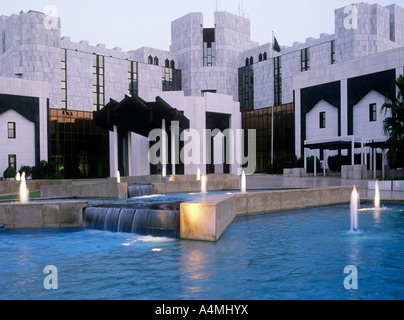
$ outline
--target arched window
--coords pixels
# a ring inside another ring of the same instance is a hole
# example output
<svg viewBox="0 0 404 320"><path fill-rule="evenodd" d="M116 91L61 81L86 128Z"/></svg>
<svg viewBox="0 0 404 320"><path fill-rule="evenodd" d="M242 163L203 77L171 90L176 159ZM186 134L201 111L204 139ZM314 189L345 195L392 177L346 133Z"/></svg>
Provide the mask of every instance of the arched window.
<svg viewBox="0 0 404 320"><path fill-rule="evenodd" d="M267 61L267 52L264 52L263 57L264 62L266 59Z"/></svg>
<svg viewBox="0 0 404 320"><path fill-rule="evenodd" d="M170 64L169 59L166 59L165 62L165 67L168 68L170 67Z"/></svg>
<svg viewBox="0 0 404 320"><path fill-rule="evenodd" d="M245 65L248 66L249 66L249 58L246 58L246 60Z"/></svg>
<svg viewBox="0 0 404 320"><path fill-rule="evenodd" d="M154 65L158 66L159 64L159 60L157 56L155 57L154 58Z"/></svg>
<svg viewBox="0 0 404 320"><path fill-rule="evenodd" d="M251 55L250 60L250 65L253 65L254 63L254 59Z"/></svg>
<svg viewBox="0 0 404 320"><path fill-rule="evenodd" d="M175 69L175 61L173 60L171 60L171 65L170 65L172 69Z"/></svg>
<svg viewBox="0 0 404 320"><path fill-rule="evenodd" d="M148 58L148 64L153 64L153 57L150 55Z"/></svg>
<svg viewBox="0 0 404 320"><path fill-rule="evenodd" d="M263 61L263 56L261 52L259 55L259 62Z"/></svg>

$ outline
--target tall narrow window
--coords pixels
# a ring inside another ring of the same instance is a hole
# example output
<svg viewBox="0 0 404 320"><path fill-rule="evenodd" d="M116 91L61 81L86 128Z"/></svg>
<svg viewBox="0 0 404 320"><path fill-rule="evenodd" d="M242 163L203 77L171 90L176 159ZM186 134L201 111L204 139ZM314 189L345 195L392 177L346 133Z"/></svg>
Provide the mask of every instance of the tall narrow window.
<svg viewBox="0 0 404 320"><path fill-rule="evenodd" d="M320 129L322 129L326 128L326 112L320 112L319 117L319 123L320 121L319 125Z"/></svg>
<svg viewBox="0 0 404 320"><path fill-rule="evenodd" d="M335 59L335 53L336 55L335 46L335 40L331 41L331 64L334 64L336 60Z"/></svg>
<svg viewBox="0 0 404 320"><path fill-rule="evenodd" d="M154 58L154 65L158 66L159 64L159 60L157 56L155 57Z"/></svg>
<svg viewBox="0 0 404 320"><path fill-rule="evenodd" d="M165 91L181 91L182 89L182 71L171 68L163 68L162 81L162 90Z"/></svg>
<svg viewBox="0 0 404 320"><path fill-rule="evenodd" d="M242 111L253 110L254 108L254 73L253 66L247 66L245 67L239 68L239 97L240 107Z"/></svg>
<svg viewBox="0 0 404 320"><path fill-rule="evenodd" d="M11 139L16 139L16 123L14 122L9 122L8 125L8 138Z"/></svg>
<svg viewBox="0 0 404 320"><path fill-rule="evenodd" d="M306 71L310 69L310 48L306 48L302 50L301 51L301 71Z"/></svg>
<svg viewBox="0 0 404 320"><path fill-rule="evenodd" d="M204 67L208 67L215 66L216 64L216 51L215 34L215 30L214 28L210 28L208 29L204 29L203 32L203 65Z"/></svg>
<svg viewBox="0 0 404 320"><path fill-rule="evenodd" d="M61 53L61 97L61 108L63 109L67 109L67 50L62 48Z"/></svg>
<svg viewBox="0 0 404 320"><path fill-rule="evenodd" d="M129 96L139 95L138 94L138 63L134 61L128 61L128 90Z"/></svg>
<svg viewBox="0 0 404 320"><path fill-rule="evenodd" d="M275 106L283 104L282 103L282 73L281 58L280 56L274 58L274 104Z"/></svg>
<svg viewBox="0 0 404 320"><path fill-rule="evenodd" d="M148 58L148 64L151 64L152 66L153 62L153 57L150 55Z"/></svg>
<svg viewBox="0 0 404 320"><path fill-rule="evenodd" d="M104 56L94 54L93 57L93 109L94 111L98 111L102 109L104 105Z"/></svg>
<svg viewBox="0 0 404 320"><path fill-rule="evenodd" d="M8 166L14 168L12 169L17 170L17 164L16 155L12 154L13 155L8 155Z"/></svg>
<svg viewBox="0 0 404 320"><path fill-rule="evenodd" d="M377 121L377 104L374 103L369 105L369 121L371 122L373 122Z"/></svg>

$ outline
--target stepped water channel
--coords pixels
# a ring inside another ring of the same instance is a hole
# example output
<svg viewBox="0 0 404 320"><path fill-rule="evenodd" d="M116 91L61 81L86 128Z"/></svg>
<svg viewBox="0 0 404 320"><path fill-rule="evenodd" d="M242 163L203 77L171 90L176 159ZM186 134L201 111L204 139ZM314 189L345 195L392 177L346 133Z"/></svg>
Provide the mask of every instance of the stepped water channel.
<svg viewBox="0 0 404 320"><path fill-rule="evenodd" d="M154 193L154 189L152 185L135 184L128 186L128 192L129 198L136 198L136 201L118 202L105 203L89 207L84 210L84 219L88 228L116 232L123 232L157 236L179 237L180 222L179 217L179 213L180 201L148 201Z"/></svg>

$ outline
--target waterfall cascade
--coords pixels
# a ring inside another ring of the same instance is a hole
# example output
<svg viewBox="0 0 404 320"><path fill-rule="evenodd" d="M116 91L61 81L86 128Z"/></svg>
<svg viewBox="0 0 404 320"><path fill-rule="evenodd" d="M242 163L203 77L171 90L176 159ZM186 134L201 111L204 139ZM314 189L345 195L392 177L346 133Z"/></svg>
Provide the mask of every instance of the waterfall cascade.
<svg viewBox="0 0 404 320"><path fill-rule="evenodd" d="M128 185L128 197L138 197L152 195L154 194L154 189L153 185L139 184L134 184L132 185Z"/></svg>
<svg viewBox="0 0 404 320"><path fill-rule="evenodd" d="M89 228L114 232L123 232L157 236L162 236L179 237L179 210L173 210L142 209L124 208L88 207L84 211L84 220L88 225Z"/></svg>

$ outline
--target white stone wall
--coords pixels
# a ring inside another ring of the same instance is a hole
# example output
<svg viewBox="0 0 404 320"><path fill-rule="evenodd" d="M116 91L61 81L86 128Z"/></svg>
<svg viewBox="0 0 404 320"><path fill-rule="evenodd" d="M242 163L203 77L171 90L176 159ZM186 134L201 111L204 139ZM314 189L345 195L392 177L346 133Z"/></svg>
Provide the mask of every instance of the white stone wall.
<svg viewBox="0 0 404 320"><path fill-rule="evenodd" d="M196 174L199 168L203 174L205 172L206 168L204 159L205 155L204 151L206 146L206 143L202 136L203 131L206 127L206 112L213 112L230 115L230 129L234 130L241 129L241 115L238 102L234 102L232 96L228 96L217 94L206 93L204 97L194 97L184 96L184 92L163 92L160 96L173 107L181 111L184 111L184 115L190 120L190 128L199 132L201 138L199 154L199 163L186 165L185 168L185 174ZM237 152L241 152L241 149L234 147L233 152L235 164L231 166L231 174L240 175L240 166L237 162L238 157Z"/></svg>
<svg viewBox="0 0 404 320"><path fill-rule="evenodd" d="M0 114L0 176L8 166L8 154L15 154L17 157L17 171L23 165L35 166L35 137L34 124L15 111L10 109ZM0 93L10 95L32 97L37 97L39 100L39 136L40 148L38 151L41 160L48 160L48 136L47 101L49 97L49 87L47 83L10 78L0 77ZM17 139L8 139L7 122L16 122L16 135Z"/></svg>
<svg viewBox="0 0 404 320"><path fill-rule="evenodd" d="M385 102L385 97L379 93L375 91L371 91L357 104L353 108L353 120L354 134L355 138L362 138L366 140L377 139L387 139L388 137L384 134L383 127L383 122L386 117L391 116L390 112L385 115L385 111L382 111L382 107ZM369 105L374 103L377 105L376 120L371 122L369 118Z"/></svg>
<svg viewBox="0 0 404 320"><path fill-rule="evenodd" d="M338 137L338 109L334 107L322 99L310 112L306 114L306 140L326 139L330 139ZM326 118L326 124L325 128L320 128L319 116L321 112L325 112Z"/></svg>
<svg viewBox="0 0 404 320"><path fill-rule="evenodd" d="M300 110L301 106L300 95L300 89L341 80L341 135L346 137L348 124L348 108L347 103L348 99L347 84L347 79L392 69L396 69L396 78L403 72L404 64L404 47L397 49L358 59L297 74L293 78L293 88L296 92L295 117L296 115L295 128L296 154L301 157L301 141ZM354 135L359 137L370 138L383 137L382 129L382 122L385 116L384 112L377 114L379 120L369 126L369 103L377 103L379 111L384 102L384 97L376 92L372 91L353 108L354 112ZM318 136L315 140L322 139L322 136Z"/></svg>
<svg viewBox="0 0 404 320"><path fill-rule="evenodd" d="M35 166L35 127L34 123L29 121L14 110L9 110L4 113L0 114L0 143L1 147L0 156L0 175L2 176L4 171L8 166L8 155L16 155L16 170L18 171L22 165ZM8 139L8 129L7 131L8 122L14 122L16 125L16 139Z"/></svg>

